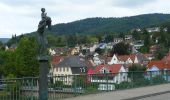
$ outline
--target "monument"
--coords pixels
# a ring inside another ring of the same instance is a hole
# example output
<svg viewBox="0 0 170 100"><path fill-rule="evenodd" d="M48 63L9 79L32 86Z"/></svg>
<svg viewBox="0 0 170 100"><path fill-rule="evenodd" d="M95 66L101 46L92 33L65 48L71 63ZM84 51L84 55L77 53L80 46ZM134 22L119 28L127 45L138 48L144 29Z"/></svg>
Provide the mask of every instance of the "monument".
<svg viewBox="0 0 170 100"><path fill-rule="evenodd" d="M45 12L45 8L41 8L41 21L39 23L38 27L37 34L39 49L38 59L40 64L39 80L39 100L48 100L48 76L47 78L48 70L48 57L47 44L47 40L44 34L45 31L47 26L48 26L48 29L51 30L51 18L47 16L47 13Z"/></svg>

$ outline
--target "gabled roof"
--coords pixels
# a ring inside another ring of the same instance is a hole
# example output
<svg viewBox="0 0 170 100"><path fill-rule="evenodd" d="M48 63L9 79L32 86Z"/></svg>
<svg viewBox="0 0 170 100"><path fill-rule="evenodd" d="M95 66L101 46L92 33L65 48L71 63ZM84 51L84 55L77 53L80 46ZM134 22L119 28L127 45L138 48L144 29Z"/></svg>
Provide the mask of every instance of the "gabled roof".
<svg viewBox="0 0 170 100"><path fill-rule="evenodd" d="M94 70L95 74L100 73L100 70L103 68L105 68L109 70L109 73L119 73L120 70L122 66L122 64L115 64L111 65L100 65L96 66L96 68Z"/></svg>
<svg viewBox="0 0 170 100"><path fill-rule="evenodd" d="M67 57L56 66L59 67L85 67L86 65L85 64L85 60L79 56L70 56L68 57Z"/></svg>
<svg viewBox="0 0 170 100"><path fill-rule="evenodd" d="M127 61L129 57L133 62L135 59L136 55L134 54L130 54L132 55L126 55L118 56L118 59L121 61Z"/></svg>
<svg viewBox="0 0 170 100"><path fill-rule="evenodd" d="M57 65L62 59L62 57L60 56L53 56L52 58L52 62L50 62L54 65Z"/></svg>
<svg viewBox="0 0 170 100"><path fill-rule="evenodd" d="M153 61L149 62L148 67L149 69L153 67L154 66L155 66L160 70L166 69L170 69L170 64L166 63L162 60L158 61Z"/></svg>

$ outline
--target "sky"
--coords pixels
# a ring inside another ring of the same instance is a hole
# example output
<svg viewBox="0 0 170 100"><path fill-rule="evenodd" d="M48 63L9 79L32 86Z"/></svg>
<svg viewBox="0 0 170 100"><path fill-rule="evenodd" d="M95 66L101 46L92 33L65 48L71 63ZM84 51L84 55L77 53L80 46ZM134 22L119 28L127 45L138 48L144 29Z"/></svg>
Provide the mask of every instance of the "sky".
<svg viewBox="0 0 170 100"><path fill-rule="evenodd" d="M71 22L77 20L94 17L118 17L131 16L143 14L154 13L161 13L170 14L170 0L0 0L0 31L0 38L11 38L13 33L17 35L17 36L21 34L32 32L37 30L37 28L38 24L41 19L41 13L40 9L43 7L46 8L47 15L51 17L53 26L55 24Z"/></svg>

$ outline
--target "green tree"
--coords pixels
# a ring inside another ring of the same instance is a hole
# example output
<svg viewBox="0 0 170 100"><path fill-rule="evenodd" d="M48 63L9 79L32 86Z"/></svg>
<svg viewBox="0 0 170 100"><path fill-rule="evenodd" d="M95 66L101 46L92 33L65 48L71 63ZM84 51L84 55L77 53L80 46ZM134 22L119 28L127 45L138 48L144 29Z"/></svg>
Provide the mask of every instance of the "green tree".
<svg viewBox="0 0 170 100"><path fill-rule="evenodd" d="M142 72L146 71L146 67L144 66L142 66L138 64L133 64L133 65L129 67L129 72Z"/></svg>
<svg viewBox="0 0 170 100"><path fill-rule="evenodd" d="M124 42L121 42L117 44L113 47L112 54L125 55L129 54L130 50L129 52L129 44L125 44Z"/></svg>
<svg viewBox="0 0 170 100"><path fill-rule="evenodd" d="M156 54L156 59L161 60L167 53L169 48L164 46L165 45L161 44L159 49L157 50L155 54Z"/></svg>
<svg viewBox="0 0 170 100"><path fill-rule="evenodd" d="M18 45L18 47L16 51L16 67L17 77L22 77L33 76L37 76L39 73L38 74L39 66L37 58L37 52L38 54L37 49L38 51L37 47L38 48L35 38L31 38L33 37L29 38L25 37L21 39Z"/></svg>
<svg viewBox="0 0 170 100"><path fill-rule="evenodd" d="M16 64L16 55L15 51L0 51L0 72L3 76L7 77L5 76L14 75L12 76L16 77L16 66L15 68Z"/></svg>
<svg viewBox="0 0 170 100"><path fill-rule="evenodd" d="M145 86L149 84L149 80L145 79L144 74L145 70L146 72L146 67L136 64L133 64L133 65L129 67L129 71L128 76L132 81L133 87L136 87Z"/></svg>
<svg viewBox="0 0 170 100"><path fill-rule="evenodd" d="M136 30L135 29L132 33L132 37L136 40L139 40L140 39L140 35L142 35Z"/></svg>

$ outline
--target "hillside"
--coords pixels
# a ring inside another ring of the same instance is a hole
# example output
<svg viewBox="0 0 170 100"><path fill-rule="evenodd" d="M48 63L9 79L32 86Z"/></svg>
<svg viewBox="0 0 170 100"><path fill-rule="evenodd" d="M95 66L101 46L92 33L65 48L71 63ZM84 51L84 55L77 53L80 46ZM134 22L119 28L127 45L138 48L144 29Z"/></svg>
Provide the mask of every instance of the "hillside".
<svg viewBox="0 0 170 100"><path fill-rule="evenodd" d="M0 41L3 43L9 42L7 41L10 40L10 38L0 38Z"/></svg>
<svg viewBox="0 0 170 100"><path fill-rule="evenodd" d="M82 34L87 34L104 33L114 33L127 32L134 28L142 28L149 27L155 25L159 25L166 22L170 21L170 14L146 14L142 15L128 17L116 18L99 18L101 17L93 18L89 18L72 22L71 23L57 24L53 26L53 31L52 29L53 34L57 35L58 34L71 34L75 33Z"/></svg>

